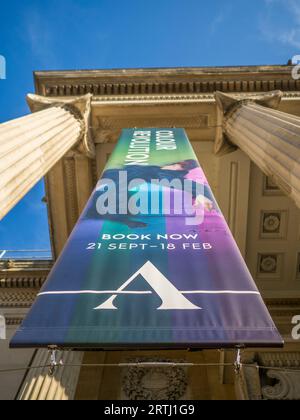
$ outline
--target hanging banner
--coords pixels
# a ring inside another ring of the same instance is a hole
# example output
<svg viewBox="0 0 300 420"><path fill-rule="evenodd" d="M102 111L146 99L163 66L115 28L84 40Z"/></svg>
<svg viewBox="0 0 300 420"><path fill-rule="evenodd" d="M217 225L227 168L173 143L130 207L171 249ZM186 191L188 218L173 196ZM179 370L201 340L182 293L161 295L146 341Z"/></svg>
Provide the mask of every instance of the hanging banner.
<svg viewBox="0 0 300 420"><path fill-rule="evenodd" d="M210 187L183 129L125 129L84 211L24 322L11 341L11 347L36 347L57 346L61 348L109 349L146 348L220 348L240 346L282 346L282 340L266 308L213 195Z"/></svg>

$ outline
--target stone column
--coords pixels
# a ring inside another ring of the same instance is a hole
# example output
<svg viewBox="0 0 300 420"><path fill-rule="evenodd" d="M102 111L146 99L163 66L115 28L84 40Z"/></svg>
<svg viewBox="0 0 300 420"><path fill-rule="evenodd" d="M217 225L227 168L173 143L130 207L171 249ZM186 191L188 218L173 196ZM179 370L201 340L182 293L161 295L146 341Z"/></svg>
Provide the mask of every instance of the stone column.
<svg viewBox="0 0 300 420"><path fill-rule="evenodd" d="M59 351L57 355L57 360L62 360L63 365L56 368L53 376L49 376L49 367L43 367L49 365L49 354L48 350L38 350L30 367L40 367L37 369L29 369L27 375L26 375L17 398L19 400L73 400L75 395L78 380L80 372L80 366L82 362L83 352Z"/></svg>
<svg viewBox="0 0 300 420"><path fill-rule="evenodd" d="M81 152L90 157L94 156L94 146L90 138L89 123L92 95L89 94L75 99L65 101L52 99L36 95L28 94L27 99L30 109L34 113L5 123L0 125L0 221L18 202L70 149L75 147Z"/></svg>
<svg viewBox="0 0 300 420"><path fill-rule="evenodd" d="M283 94L278 90L259 97L250 98L238 98L216 91L217 115L218 126L216 135L215 152L220 155L231 152L239 148L247 154L250 158L266 175L271 177L278 186L300 207L300 118L277 110Z"/></svg>

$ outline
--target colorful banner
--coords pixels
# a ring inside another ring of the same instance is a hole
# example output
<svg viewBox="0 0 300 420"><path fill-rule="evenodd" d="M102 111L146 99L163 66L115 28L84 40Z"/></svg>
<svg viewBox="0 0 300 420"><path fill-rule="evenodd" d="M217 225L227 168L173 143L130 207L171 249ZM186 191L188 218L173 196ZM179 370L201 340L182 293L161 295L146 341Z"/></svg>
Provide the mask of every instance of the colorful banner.
<svg viewBox="0 0 300 420"><path fill-rule="evenodd" d="M125 129L122 134L98 184L51 273L24 322L11 341L11 347L43 347L56 345L61 348L111 349L142 348L220 348L240 346L282 346L282 340L267 310L234 240L183 129Z"/></svg>

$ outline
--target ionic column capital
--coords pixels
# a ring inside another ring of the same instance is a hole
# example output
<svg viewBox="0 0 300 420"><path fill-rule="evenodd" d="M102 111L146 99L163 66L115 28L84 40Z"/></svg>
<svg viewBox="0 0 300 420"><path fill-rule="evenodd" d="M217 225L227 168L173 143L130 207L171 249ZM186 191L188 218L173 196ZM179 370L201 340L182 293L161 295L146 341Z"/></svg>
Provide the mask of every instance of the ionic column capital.
<svg viewBox="0 0 300 420"><path fill-rule="evenodd" d="M259 96L246 97L244 96L235 96L223 93L218 91L215 93L215 97L217 109L217 123L214 152L220 156L237 150L237 146L231 142L226 133L226 123L230 118L234 118L234 114L242 107L252 103L254 103L263 107L274 109L278 108L282 98L283 92L279 90L275 90Z"/></svg>
<svg viewBox="0 0 300 420"><path fill-rule="evenodd" d="M88 94L72 99L65 100L63 99L50 98L34 94L28 94L26 98L31 112L37 112L49 108L61 108L68 112L80 123L81 129L78 142L75 146L76 151L91 158L95 158L95 148L91 133L90 127L91 107L92 95Z"/></svg>

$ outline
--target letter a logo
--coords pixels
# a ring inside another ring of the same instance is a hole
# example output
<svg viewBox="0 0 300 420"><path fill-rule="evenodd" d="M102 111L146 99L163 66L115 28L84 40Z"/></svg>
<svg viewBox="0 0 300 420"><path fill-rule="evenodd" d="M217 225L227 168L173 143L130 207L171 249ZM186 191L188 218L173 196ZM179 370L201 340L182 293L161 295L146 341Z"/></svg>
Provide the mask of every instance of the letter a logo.
<svg viewBox="0 0 300 420"><path fill-rule="evenodd" d="M120 288L116 290L114 294L98 307L94 308L98 310L103 309L119 309L114 304L115 298L124 291L124 289L136 279L140 274L144 279L148 283L161 299L163 303L156 309L161 310L191 310L202 309L195 305L188 300L183 295L161 272L148 260L144 265L129 278Z"/></svg>

